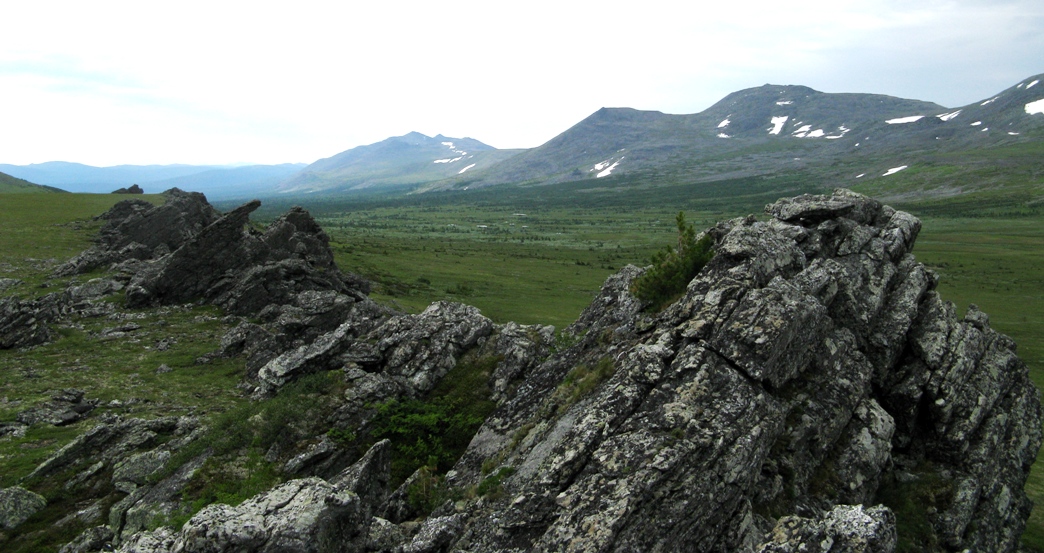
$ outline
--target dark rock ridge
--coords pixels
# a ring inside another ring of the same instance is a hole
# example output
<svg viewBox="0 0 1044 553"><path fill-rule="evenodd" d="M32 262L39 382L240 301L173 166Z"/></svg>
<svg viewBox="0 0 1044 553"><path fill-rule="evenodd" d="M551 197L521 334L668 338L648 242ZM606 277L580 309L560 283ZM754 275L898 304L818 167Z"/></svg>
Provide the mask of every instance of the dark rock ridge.
<svg viewBox="0 0 1044 553"><path fill-rule="evenodd" d="M345 432L365 431L379 403L397 398L424 399L450 371L478 359L490 361L488 379L496 406L445 479L455 498L426 514L408 500L410 486L425 476L418 471L396 490L388 490L390 445L381 441L359 459L329 436L305 436L291 452L273 447L265 456L290 480L235 507L210 504L181 526L149 529L156 520L185 511L180 492L211 453L206 451L177 468L166 465L205 431L194 418L103 420L40 465L22 486L73 474L66 487L105 490L94 505L75 515L88 529L63 550L94 551L113 545L123 551L718 551L722 552L891 551L904 539L935 551L1015 551L1031 507L1023 486L1041 443L1041 403L1011 340L991 329L986 315L973 306L962 318L935 291L937 277L910 254L921 225L917 218L846 190L829 195L792 197L766 207L770 219L738 218L708 229L717 253L677 301L660 313L648 313L628 289L644 269L629 267L610 277L589 307L557 340L551 327L494 324L471 306L439 301L418 315L399 314L370 301L362 284L336 270L322 231L304 211L293 210L262 233L245 230L253 202L191 230L177 247L141 244L141 257L113 258L135 306L203 300L252 317L227 334L215 356L245 356L248 370L244 384L259 402L279 393L288 383L314 372L339 371L345 385L328 424ZM111 220L139 221L151 207L121 203ZM121 252L130 244L115 231L104 238L98 252ZM902 535L896 520L913 520L924 535ZM499 493L475 491L495 474Z"/></svg>
<svg viewBox="0 0 1044 553"><path fill-rule="evenodd" d="M120 188L110 193L114 194L143 194L144 192L142 188L136 184L131 185L133 186Z"/></svg>

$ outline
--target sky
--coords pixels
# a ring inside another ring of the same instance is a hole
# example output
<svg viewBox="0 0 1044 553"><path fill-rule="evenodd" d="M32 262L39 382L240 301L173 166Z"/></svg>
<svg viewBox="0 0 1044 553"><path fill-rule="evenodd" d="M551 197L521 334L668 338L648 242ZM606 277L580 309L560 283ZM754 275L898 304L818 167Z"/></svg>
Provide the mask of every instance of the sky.
<svg viewBox="0 0 1044 553"><path fill-rule="evenodd" d="M803 85L825 92L864 92L931 101L953 108L981 100L1044 71L1044 3L1039 0L845 0L689 2L650 0L640 2L541 0L521 2L458 1L318 2L214 2L37 1L4 3L0 10L0 162L20 165L60 160L99 166L161 164L309 163L357 146L412 132L474 138L501 149L537 147L602 107L628 107L672 113L700 113L731 92L768 83Z"/></svg>

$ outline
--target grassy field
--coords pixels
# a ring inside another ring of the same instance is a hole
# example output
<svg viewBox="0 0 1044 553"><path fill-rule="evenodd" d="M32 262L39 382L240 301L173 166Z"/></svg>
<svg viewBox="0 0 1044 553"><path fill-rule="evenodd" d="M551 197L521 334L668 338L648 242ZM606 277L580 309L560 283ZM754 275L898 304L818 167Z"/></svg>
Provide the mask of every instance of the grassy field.
<svg viewBox="0 0 1044 553"><path fill-rule="evenodd" d="M505 193L445 194L424 198L305 203L331 236L338 265L375 281L374 298L407 311L418 312L434 300L447 299L477 306L494 321L551 324L561 328L574 320L608 276L628 263L644 264L652 252L675 239L674 217L681 209L698 230L724 218L754 213L779 196L814 190L796 181L764 180L648 189L639 194L623 194L621 182L587 183L541 189L517 189ZM79 321L60 329L62 340L25 352L0 352L0 420L11 420L23 405L46 399L50 391L67 387L90 387L89 397L102 399L104 409L151 417L171 411L204 413L230 410L244 401L234 388L243 368L231 362L201 369L193 364L194 357L215 349L228 324L211 308L189 306L136 314L137 334L131 341L99 342L96 337L122 322L103 318ZM923 217L924 227L914 254L941 275L940 293L963 309L973 302L990 315L993 327L1014 337L1038 387L1044 385L1044 217L1032 210L1007 213L1002 217L967 217L971 208L947 209L949 204L932 202L899 206ZM57 290L66 283L46 277L54 265L86 248L100 224L90 219L124 197L69 194L0 194L0 278L20 278L26 283L5 294L36 295ZM33 428L24 438L0 440L0 487L10 485L78 432L67 428ZM1035 508L1023 542L1044 552L1044 509ZM1036 469L1027 488L1030 496L1044 506L1044 477ZM262 219L273 217L289 206L268 201L258 213ZM173 335L180 347L177 356L157 347L159 338ZM127 389L140 400L131 405L110 403L112 399L127 396ZM171 373L155 374L161 363L174 368ZM774 185L788 192L771 193Z"/></svg>

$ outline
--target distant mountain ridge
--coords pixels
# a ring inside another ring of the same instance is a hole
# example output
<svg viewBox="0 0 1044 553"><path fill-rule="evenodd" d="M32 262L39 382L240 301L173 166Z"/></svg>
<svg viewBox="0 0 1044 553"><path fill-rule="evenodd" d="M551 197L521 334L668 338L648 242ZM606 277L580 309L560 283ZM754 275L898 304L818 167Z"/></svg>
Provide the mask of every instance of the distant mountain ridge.
<svg viewBox="0 0 1044 553"><path fill-rule="evenodd" d="M123 165L107 167L98 167L77 163L55 161L22 166L0 163L0 170L18 178L72 192L107 193L119 188L137 184L143 187L147 193L157 193L176 186L184 189L204 192L213 197L227 197L230 191L244 189L248 195L252 184L257 190L271 192L279 182L301 169L304 164L255 165L236 167L204 165Z"/></svg>
<svg viewBox="0 0 1044 553"><path fill-rule="evenodd" d="M279 190L283 194L345 191L378 187L419 185L442 180L474 170L487 168L516 154L519 150L499 150L472 138L454 138L441 135L430 137L418 132L411 132L405 135L392 137L376 143L357 147L317 161L280 185Z"/></svg>
<svg viewBox="0 0 1044 553"><path fill-rule="evenodd" d="M1044 141L1044 74L1027 78L991 97L953 109L935 103L874 94L821 92L805 86L768 84L734 92L700 113L679 115L625 108L602 108L542 145L528 150L500 150L474 139L410 133L350 149L309 164L231 167L185 165L93 167L59 161L26 166L0 165L0 170L22 179L78 192L106 192L137 183L151 193L176 187L205 193L218 200L268 196L325 195L375 191L393 193L459 190L504 184L541 185L610 177L637 178L645 185L707 182L800 171L819 181L863 179L868 180L889 176L931 156Z"/></svg>
<svg viewBox="0 0 1044 553"><path fill-rule="evenodd" d="M1044 95L1043 74L1023 81L993 97L958 108L949 108L933 103L871 94L819 92L804 86L765 85L732 93L706 110L697 114L675 115L624 108L602 108L543 145L524 152L486 171L478 171L431 188L475 187L509 183L546 184L632 173L683 172L695 179L765 174L788 167L830 162L842 155L883 156L927 150L946 151L983 147L1039 138L1044 128L1042 99Z"/></svg>

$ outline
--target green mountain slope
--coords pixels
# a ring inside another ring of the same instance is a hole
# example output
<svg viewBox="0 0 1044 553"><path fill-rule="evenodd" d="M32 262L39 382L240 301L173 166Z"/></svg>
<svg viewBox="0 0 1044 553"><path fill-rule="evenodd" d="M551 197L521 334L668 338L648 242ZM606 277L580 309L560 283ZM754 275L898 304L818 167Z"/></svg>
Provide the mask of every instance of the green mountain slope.
<svg viewBox="0 0 1044 553"><path fill-rule="evenodd" d="M801 86L768 85L735 92L699 114L675 115L622 108L603 108L540 147L522 153L492 167L438 183L431 189L475 187L512 183L543 184L629 175L646 177L650 184L708 181L797 171L821 180L883 177L890 169L915 166L931 156L964 151L979 151L1038 143L1044 135L1044 85L1039 84L1043 75L1025 80L990 98L959 108L946 108L934 103L869 94L825 93Z"/></svg>
<svg viewBox="0 0 1044 553"><path fill-rule="evenodd" d="M326 192L418 185L441 180L470 171L491 166L516 154L518 150L499 150L470 138L452 138L439 135L431 137L415 132L406 135L389 138L378 143L357 147L311 164L279 187L280 192L287 194Z"/></svg>
<svg viewBox="0 0 1044 553"><path fill-rule="evenodd" d="M26 180L14 177L5 173L0 173L0 193L33 193L66 192L57 188L32 183Z"/></svg>

